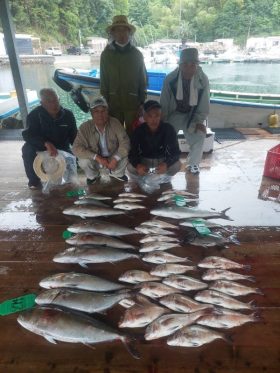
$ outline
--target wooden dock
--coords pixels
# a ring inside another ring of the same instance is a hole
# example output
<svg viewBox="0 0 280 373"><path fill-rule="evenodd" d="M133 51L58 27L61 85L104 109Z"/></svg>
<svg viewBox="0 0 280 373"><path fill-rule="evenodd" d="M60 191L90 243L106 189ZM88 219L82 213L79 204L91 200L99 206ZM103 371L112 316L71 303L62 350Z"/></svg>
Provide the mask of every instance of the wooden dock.
<svg viewBox="0 0 280 373"><path fill-rule="evenodd" d="M226 224L239 239L240 245L230 244L228 248L203 248L187 244L171 252L191 257L194 263L209 255L219 255L251 266L250 274L256 278L256 286L262 289L264 296L257 295L242 297L243 302L255 301L257 308L256 312L262 317L263 321L223 331L231 339L231 343L219 340L198 348L167 347L165 339L146 343L140 336L136 346L141 356L140 361L132 358L120 341L99 345L92 349L82 345L66 343L51 344L43 338L22 328L16 321L17 314L2 316L0 336L0 372L47 372L158 373L264 373L278 373L280 369L280 217L280 181L261 177L267 150L279 143L279 136L249 136L245 142L225 142L215 146L214 152L204 157L200 177L186 175L183 171L176 175L172 183L172 187L199 193L199 207L205 209L213 208L219 211L231 206L228 214L234 221L216 220L220 223ZM0 302L26 294L40 292L39 281L54 273L72 271L88 273L116 281L121 273L128 269L138 269L149 270L152 266L140 260L130 260L116 264L92 265L87 269L74 265L59 264L52 261L54 255L66 247L61 233L71 224L81 219L63 215L61 211L75 200L66 196L67 191L78 188L70 185L60 187L46 194L28 189L22 163L20 150L22 145L21 141L1 141L0 154L1 165L0 184L0 280ZM107 219L132 228L150 216L149 211L154 204L162 189L145 200L147 209L143 212L126 213L122 218L116 217ZM95 184L89 189L114 197L122 191L139 191L135 184L115 181L109 186ZM120 305L99 317L116 326L124 311ZM139 235L123 237L128 242L138 245ZM179 235L182 239L187 232L180 229ZM143 330L135 331L139 336L143 335Z"/></svg>

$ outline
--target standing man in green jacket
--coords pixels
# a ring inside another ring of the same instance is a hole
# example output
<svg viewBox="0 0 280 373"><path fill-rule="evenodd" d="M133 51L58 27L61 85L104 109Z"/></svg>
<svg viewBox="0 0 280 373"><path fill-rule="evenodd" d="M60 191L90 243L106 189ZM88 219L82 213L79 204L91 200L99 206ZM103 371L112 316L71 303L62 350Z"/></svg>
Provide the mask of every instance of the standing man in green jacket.
<svg viewBox="0 0 280 373"><path fill-rule="evenodd" d="M139 50L131 44L131 38L136 30L134 26L128 23L127 17L123 15L119 15L114 17L111 25L106 28L109 35L109 43L101 54L100 67L100 91L102 96L104 96L108 103L110 116L116 117L125 127L128 134L131 135L133 122L138 118L139 111L146 98L147 80L147 76L143 56Z"/></svg>

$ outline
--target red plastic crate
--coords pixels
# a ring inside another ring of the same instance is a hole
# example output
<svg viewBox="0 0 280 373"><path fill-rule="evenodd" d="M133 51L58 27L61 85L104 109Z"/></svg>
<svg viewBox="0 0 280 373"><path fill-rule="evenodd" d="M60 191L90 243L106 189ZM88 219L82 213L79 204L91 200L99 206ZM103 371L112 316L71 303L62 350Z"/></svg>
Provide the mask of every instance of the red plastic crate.
<svg viewBox="0 0 280 373"><path fill-rule="evenodd" d="M276 179L280 179L280 144L279 144L268 151L265 164L264 171L263 175L269 177Z"/></svg>

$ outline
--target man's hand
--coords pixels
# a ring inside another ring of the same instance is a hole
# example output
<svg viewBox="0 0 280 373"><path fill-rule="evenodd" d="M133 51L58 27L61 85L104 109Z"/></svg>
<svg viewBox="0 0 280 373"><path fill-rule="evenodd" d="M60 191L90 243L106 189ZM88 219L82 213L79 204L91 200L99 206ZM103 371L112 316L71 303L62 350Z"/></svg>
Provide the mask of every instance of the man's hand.
<svg viewBox="0 0 280 373"><path fill-rule="evenodd" d="M195 133L198 131L200 131L204 133L206 133L206 129L205 125L201 123L197 123L195 129Z"/></svg>
<svg viewBox="0 0 280 373"><path fill-rule="evenodd" d="M45 144L44 144L50 156L56 157L58 154L58 152L56 148L53 144L49 142L45 142Z"/></svg>
<svg viewBox="0 0 280 373"><path fill-rule="evenodd" d="M95 159L99 164L106 168L108 168L108 166L109 162L108 162L107 158L104 158L98 155L97 155Z"/></svg>
<svg viewBox="0 0 280 373"><path fill-rule="evenodd" d="M111 170L115 170L117 166L118 162L115 158L113 158L108 162L108 166L107 167Z"/></svg>
<svg viewBox="0 0 280 373"><path fill-rule="evenodd" d="M159 174L165 174L167 171L167 164L165 162L161 162L163 163L160 163L156 169L156 173Z"/></svg>
<svg viewBox="0 0 280 373"><path fill-rule="evenodd" d="M146 174L147 174L148 169L147 166L146 166L142 164L138 164L136 167L136 172L137 170L138 175L143 176Z"/></svg>

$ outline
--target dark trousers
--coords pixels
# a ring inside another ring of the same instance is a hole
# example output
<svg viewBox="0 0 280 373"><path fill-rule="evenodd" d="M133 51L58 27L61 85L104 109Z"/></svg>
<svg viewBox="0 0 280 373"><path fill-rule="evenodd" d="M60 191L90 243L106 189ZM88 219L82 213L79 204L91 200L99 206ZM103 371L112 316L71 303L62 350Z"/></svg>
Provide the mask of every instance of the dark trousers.
<svg viewBox="0 0 280 373"><path fill-rule="evenodd" d="M33 146L27 143L25 143L22 148L22 156L25 170L27 177L29 181L29 186L33 185L34 186L38 185L40 183L40 179L38 177L35 173L33 167L33 163L35 158L37 154L38 149L37 149Z"/></svg>

